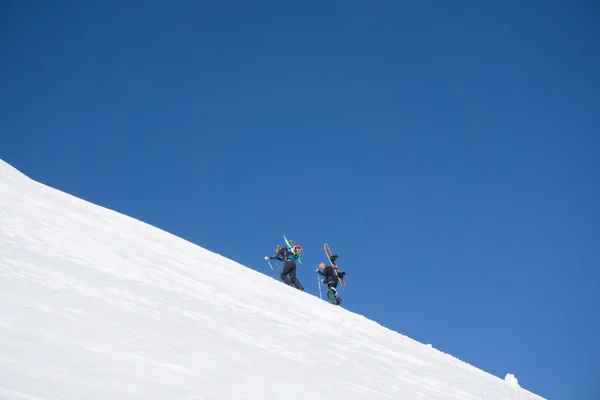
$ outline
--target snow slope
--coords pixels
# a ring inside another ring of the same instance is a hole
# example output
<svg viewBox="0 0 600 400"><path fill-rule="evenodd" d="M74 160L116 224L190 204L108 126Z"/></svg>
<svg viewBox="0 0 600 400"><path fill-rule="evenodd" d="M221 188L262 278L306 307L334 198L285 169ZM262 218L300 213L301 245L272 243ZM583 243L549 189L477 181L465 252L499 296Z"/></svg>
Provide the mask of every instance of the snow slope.
<svg viewBox="0 0 600 400"><path fill-rule="evenodd" d="M532 400L541 398L519 387L515 379L503 380L381 326L364 317L335 306L151 226L35 182L0 160L0 399L112 399L258 399L363 400L367 399L492 400Z"/></svg>

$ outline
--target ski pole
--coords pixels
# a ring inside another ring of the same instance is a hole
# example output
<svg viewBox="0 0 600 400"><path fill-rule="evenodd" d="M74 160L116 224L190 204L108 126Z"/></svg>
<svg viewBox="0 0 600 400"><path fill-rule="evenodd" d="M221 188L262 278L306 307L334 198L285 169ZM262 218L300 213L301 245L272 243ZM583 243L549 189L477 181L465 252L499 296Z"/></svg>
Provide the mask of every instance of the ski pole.
<svg viewBox="0 0 600 400"><path fill-rule="evenodd" d="M317 279L318 287L321 300L322 298L321 287L321 283L319 278L319 274L317 274Z"/></svg>
<svg viewBox="0 0 600 400"><path fill-rule="evenodd" d="M277 277L275 273L275 270L270 262L271 261L267 261L273 272L273 274L275 277L276 280L277 278Z"/></svg>

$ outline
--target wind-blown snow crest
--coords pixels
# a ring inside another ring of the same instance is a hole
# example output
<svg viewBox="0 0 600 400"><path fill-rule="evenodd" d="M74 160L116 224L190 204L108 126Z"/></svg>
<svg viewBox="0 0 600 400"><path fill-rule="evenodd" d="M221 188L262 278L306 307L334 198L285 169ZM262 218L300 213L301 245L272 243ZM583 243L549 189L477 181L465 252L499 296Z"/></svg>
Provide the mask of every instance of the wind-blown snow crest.
<svg viewBox="0 0 600 400"><path fill-rule="evenodd" d="M385 328L372 321L283 284L221 256L144 223L35 182L0 160L0 364L0 399L112 399L252 399L353 400L378 399L467 400L538 400L542 398L423 344Z"/></svg>
<svg viewBox="0 0 600 400"><path fill-rule="evenodd" d="M515 374L506 374L505 379L506 382L510 385L514 387L519 387L518 380L514 375Z"/></svg>

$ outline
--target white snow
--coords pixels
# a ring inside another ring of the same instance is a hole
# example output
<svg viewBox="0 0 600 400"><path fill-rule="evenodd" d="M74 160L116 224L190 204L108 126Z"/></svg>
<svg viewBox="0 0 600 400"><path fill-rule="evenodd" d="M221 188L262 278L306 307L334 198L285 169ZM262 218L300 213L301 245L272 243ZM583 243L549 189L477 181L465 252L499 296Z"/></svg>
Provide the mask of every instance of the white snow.
<svg viewBox="0 0 600 400"><path fill-rule="evenodd" d="M514 375L515 374L507 374L505 377L505 381L510 385L514 387L519 387L518 380Z"/></svg>
<svg viewBox="0 0 600 400"><path fill-rule="evenodd" d="M377 399L472 400L534 400L542 397L467 364L451 356L385 328L368 319L287 286L274 279L144 223L77 198L31 180L0 160L0 399L81 399L89 400L148 399L266 399L354 400Z"/></svg>

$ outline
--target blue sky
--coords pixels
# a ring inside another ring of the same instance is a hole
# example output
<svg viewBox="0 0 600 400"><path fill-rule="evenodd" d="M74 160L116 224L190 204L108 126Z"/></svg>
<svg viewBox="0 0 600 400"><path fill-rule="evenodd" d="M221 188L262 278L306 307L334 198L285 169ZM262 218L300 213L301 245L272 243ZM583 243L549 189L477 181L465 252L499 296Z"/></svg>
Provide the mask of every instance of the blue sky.
<svg viewBox="0 0 600 400"><path fill-rule="evenodd" d="M513 372L525 388L550 399L591 399L599 394L597 359L600 355L599 188L600 108L598 7L589 2L527 1L484 2L316 1L296 2L196 1L105 2L3 2L1 24L0 157L38 181L154 225L269 275L270 270L263 259L286 234L305 246L304 262L297 275L309 292L318 295L315 268L324 259L323 242L330 243L349 284L340 291L345 307L500 377Z"/></svg>

